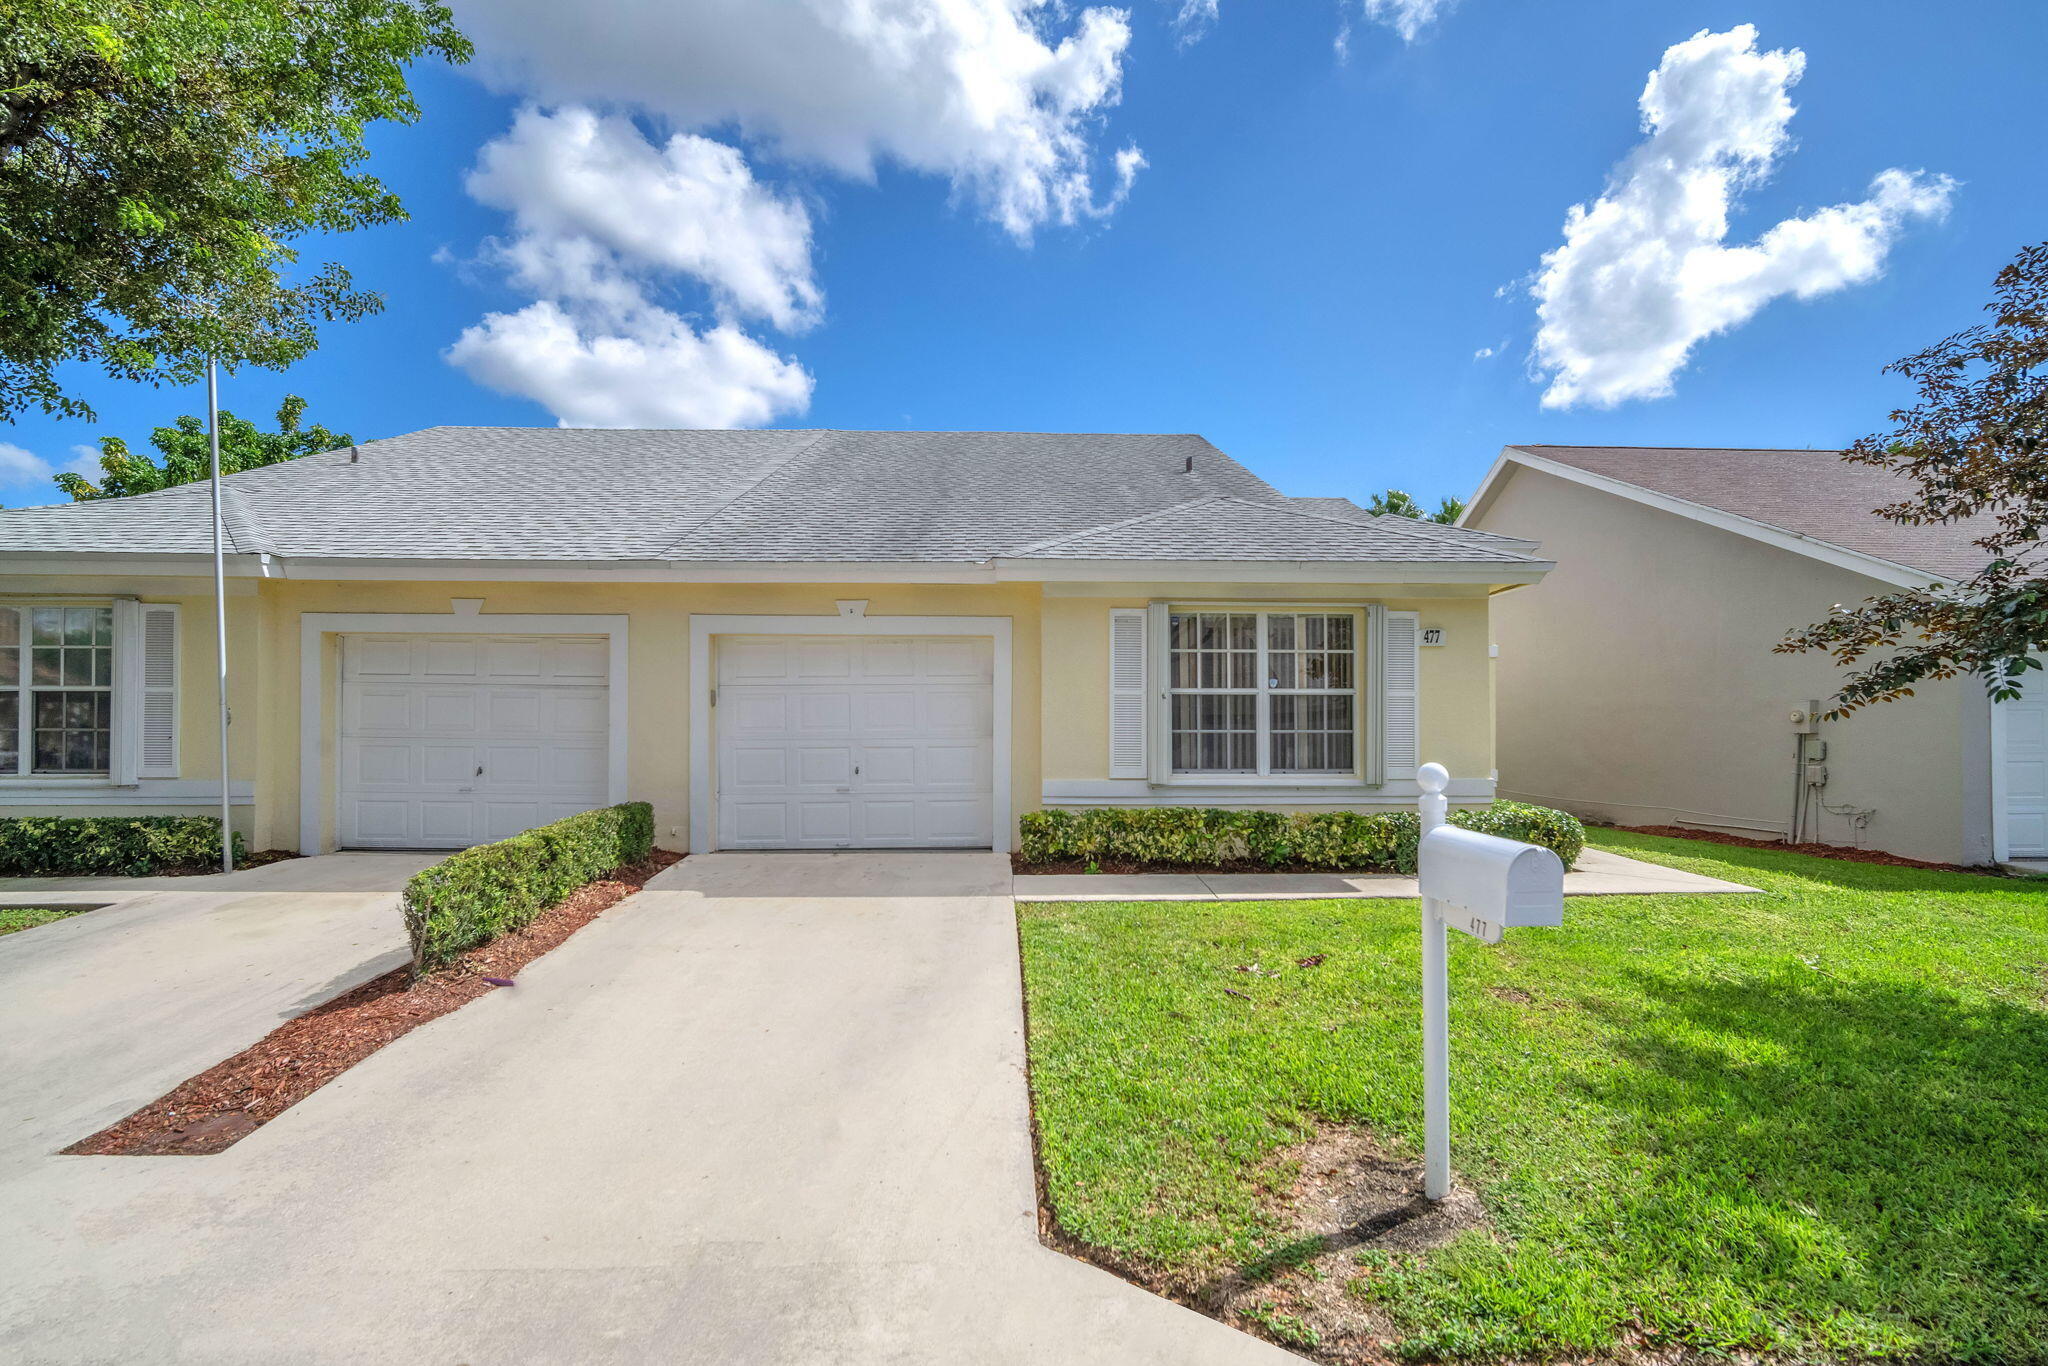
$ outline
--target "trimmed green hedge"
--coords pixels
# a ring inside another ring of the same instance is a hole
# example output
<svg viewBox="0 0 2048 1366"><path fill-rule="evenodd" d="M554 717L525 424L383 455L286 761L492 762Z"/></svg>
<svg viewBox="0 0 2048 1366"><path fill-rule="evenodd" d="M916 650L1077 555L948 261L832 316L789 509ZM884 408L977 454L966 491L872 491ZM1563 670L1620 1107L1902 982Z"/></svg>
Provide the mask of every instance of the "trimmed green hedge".
<svg viewBox="0 0 2048 1366"><path fill-rule="evenodd" d="M648 857L653 845L652 806L638 801L578 814L497 842L464 849L414 876L403 889L402 908L417 973L448 963L458 953L525 926L581 886Z"/></svg>
<svg viewBox="0 0 2048 1366"><path fill-rule="evenodd" d="M221 856L221 827L218 818L194 816L95 817L0 817L0 876L142 876L168 873L217 871ZM242 835L233 835L233 855L238 866L247 855Z"/></svg>
<svg viewBox="0 0 2048 1366"><path fill-rule="evenodd" d="M1362 812L1347 810L1289 815L1270 811L1181 807L1052 809L1029 813L1021 817L1021 855L1028 864L1070 859L1127 861L1165 866L1252 862L1275 868L1371 868L1414 873L1420 824L1415 811ZM1448 821L1462 827L1549 847L1570 868L1586 844L1583 825L1564 811L1498 800L1486 809L1450 811Z"/></svg>

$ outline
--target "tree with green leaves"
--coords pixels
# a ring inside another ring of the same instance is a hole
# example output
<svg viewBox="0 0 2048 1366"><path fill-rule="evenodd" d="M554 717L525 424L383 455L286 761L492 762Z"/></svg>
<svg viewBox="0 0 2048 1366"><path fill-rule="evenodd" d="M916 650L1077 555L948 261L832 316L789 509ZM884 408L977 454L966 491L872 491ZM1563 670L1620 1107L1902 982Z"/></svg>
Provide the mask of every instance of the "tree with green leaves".
<svg viewBox="0 0 2048 1366"><path fill-rule="evenodd" d="M58 368L73 361L97 366L111 377L157 384L193 382L211 354L223 364L282 368L315 348L319 321L360 319L383 305L335 263L297 273L294 240L309 233L345 231L404 218L397 196L361 168L366 127L381 120L414 123L420 113L405 81L407 65L427 54L464 62L472 51L442 4L418 0L0 0L0 422L35 406L53 415L90 419L92 408L60 384Z"/></svg>
<svg viewBox="0 0 2048 1366"><path fill-rule="evenodd" d="M134 452L118 436L101 439L101 477L96 486L78 473L66 472L54 476L58 486L79 502L129 496L207 479L211 470L208 433L201 417L183 415L173 425L156 427L149 440L162 457L161 464ZM220 413L220 467L224 475L354 444L351 436L333 432L319 425L303 426L305 399L288 395L277 412L277 430L269 433L223 409Z"/></svg>
<svg viewBox="0 0 2048 1366"><path fill-rule="evenodd" d="M1986 515L1991 529L1973 543L1984 552L1985 564L1965 582L1890 592L1853 607L1838 606L1825 620L1794 630L1776 648L1783 653L1823 649L1842 665L1855 665L1834 697L1831 717L1912 694L1914 683L1976 674L1995 700L2015 699L2048 648L2048 566L2040 556L2048 523L2048 241L2026 248L1996 277L1990 322L1966 329L1885 368L1914 382L1920 401L1891 413L1892 430L1862 438L1842 454L1847 460L1893 471L1916 486L1908 496L1875 512L1902 525L1944 524Z"/></svg>
<svg viewBox="0 0 2048 1366"><path fill-rule="evenodd" d="M1444 524L1454 524L1465 509L1465 502L1452 497L1441 498L1437 512L1426 514L1421 506L1406 492L1396 489L1389 489L1383 494L1374 495L1368 502L1366 510L1373 515L1392 515Z"/></svg>

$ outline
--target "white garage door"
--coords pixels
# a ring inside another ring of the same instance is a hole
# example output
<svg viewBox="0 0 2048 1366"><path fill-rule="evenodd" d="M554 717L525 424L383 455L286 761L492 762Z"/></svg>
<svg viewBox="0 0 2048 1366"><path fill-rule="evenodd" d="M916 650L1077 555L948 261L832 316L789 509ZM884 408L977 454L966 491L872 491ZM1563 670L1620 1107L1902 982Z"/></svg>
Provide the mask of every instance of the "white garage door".
<svg viewBox="0 0 2048 1366"><path fill-rule="evenodd" d="M717 638L716 731L719 843L722 848L987 847L992 844L992 645L987 639L944 637L728 637Z"/></svg>
<svg viewBox="0 0 2048 1366"><path fill-rule="evenodd" d="M343 637L337 841L344 847L462 847L501 838L605 803L608 789L608 647L601 637L353 635Z"/></svg>
<svg viewBox="0 0 2048 1366"><path fill-rule="evenodd" d="M2038 683L2033 683L2020 700L1998 704L2001 710L2002 752L1994 755L1994 763L2001 764L2007 858L2048 858L2048 699L2037 695Z"/></svg>

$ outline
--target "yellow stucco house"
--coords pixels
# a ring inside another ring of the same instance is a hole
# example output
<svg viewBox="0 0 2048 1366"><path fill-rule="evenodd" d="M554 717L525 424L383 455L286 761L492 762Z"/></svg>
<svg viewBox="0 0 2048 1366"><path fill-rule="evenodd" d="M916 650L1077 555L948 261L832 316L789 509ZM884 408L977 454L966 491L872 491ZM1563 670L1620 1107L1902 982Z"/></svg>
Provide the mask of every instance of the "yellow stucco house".
<svg viewBox="0 0 2048 1366"><path fill-rule="evenodd" d="M234 822L258 848L464 847L612 800L651 801L662 845L677 848L1013 847L1019 813L1058 805L1409 806L1418 759L1446 763L1459 801L1487 801L1495 791L1489 601L1551 569L1527 541L1368 514L1343 499L1286 497L1200 437L1185 435L437 428L229 476L224 482ZM210 492L195 484L127 499L0 512L0 815L202 814L217 810L219 776Z"/></svg>

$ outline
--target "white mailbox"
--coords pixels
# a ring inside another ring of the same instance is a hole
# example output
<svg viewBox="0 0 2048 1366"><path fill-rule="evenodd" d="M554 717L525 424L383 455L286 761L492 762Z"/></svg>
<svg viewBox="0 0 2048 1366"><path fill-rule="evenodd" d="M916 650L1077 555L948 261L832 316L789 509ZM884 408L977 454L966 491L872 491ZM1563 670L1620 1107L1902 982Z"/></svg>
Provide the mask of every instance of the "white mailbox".
<svg viewBox="0 0 2048 1366"><path fill-rule="evenodd" d="M1499 943L1507 927L1562 927L1563 865L1556 854L1548 849L1444 824L1430 831L1420 840L1419 885L1423 895L1437 903L1444 923L1489 943Z"/></svg>

